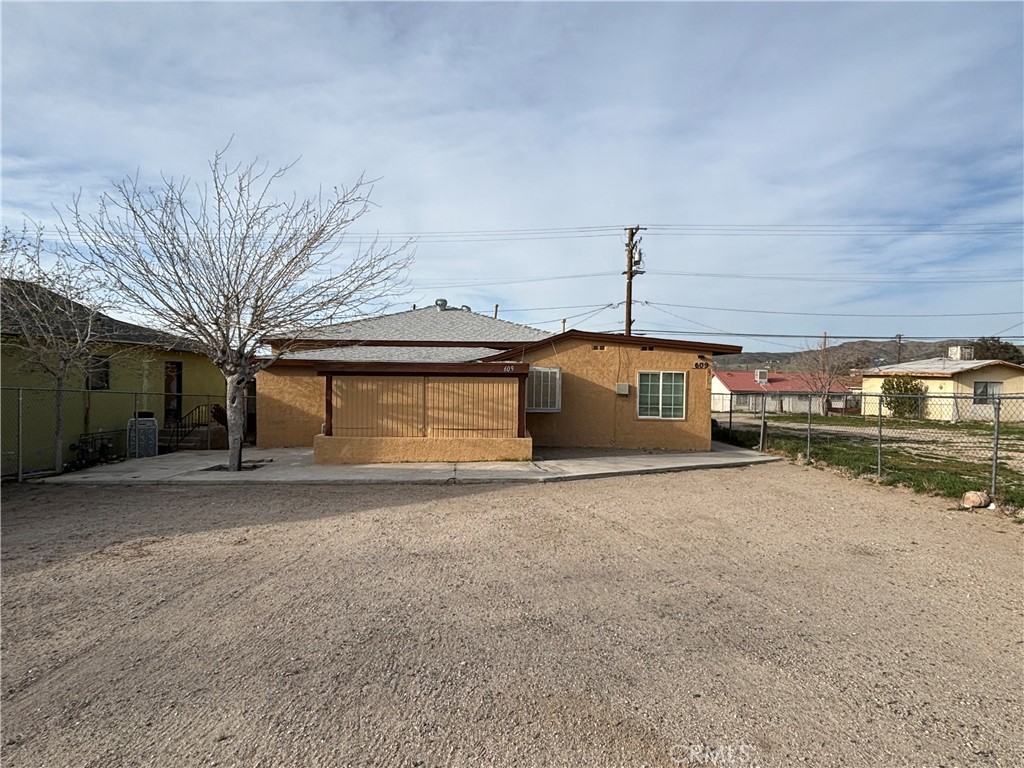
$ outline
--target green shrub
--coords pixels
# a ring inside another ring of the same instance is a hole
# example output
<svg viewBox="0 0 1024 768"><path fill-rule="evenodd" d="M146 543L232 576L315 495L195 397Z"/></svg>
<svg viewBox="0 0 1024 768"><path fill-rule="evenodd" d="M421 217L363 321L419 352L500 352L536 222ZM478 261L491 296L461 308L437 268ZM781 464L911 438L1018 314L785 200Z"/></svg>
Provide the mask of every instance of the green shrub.
<svg viewBox="0 0 1024 768"><path fill-rule="evenodd" d="M885 406L895 418L919 418L921 409L921 398L925 393L925 388L919 381L909 374L899 374L892 376L888 376L883 380L881 389L883 396L882 401Z"/></svg>

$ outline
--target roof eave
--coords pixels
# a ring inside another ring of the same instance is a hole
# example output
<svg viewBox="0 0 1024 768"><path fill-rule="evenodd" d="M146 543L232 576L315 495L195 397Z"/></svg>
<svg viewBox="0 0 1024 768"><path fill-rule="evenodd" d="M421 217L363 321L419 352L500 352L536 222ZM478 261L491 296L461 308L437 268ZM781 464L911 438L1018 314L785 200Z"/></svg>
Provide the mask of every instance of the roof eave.
<svg viewBox="0 0 1024 768"><path fill-rule="evenodd" d="M483 359L486 361L503 359L510 352L523 353L565 340L576 339L587 341L643 346L655 345L676 349L714 354L737 354L742 352L742 347L734 345L722 345L646 336L626 336L622 334L596 333L571 329L541 340L509 347L506 351Z"/></svg>

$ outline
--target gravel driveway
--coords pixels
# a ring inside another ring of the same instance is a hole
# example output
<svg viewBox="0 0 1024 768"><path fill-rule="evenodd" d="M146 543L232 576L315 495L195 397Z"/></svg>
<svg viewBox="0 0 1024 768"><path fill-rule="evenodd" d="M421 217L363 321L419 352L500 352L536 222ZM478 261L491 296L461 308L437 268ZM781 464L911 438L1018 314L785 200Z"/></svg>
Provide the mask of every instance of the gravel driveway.
<svg viewBox="0 0 1024 768"><path fill-rule="evenodd" d="M745 468L538 485L291 487L4 487L2 526L2 758L4 766L386 766L1019 766L1024 765L1022 527L1003 519L950 510L950 502L846 479L825 471L781 463Z"/></svg>

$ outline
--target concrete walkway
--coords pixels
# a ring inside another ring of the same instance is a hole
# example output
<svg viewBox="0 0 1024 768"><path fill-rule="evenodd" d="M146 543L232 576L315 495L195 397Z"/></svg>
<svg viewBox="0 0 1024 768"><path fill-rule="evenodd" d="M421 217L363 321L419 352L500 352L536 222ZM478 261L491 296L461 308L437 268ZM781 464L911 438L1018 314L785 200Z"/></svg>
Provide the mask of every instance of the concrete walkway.
<svg viewBox="0 0 1024 768"><path fill-rule="evenodd" d="M724 444L714 443L712 453L625 453L574 455L568 451L553 452L551 458L525 462L494 462L346 465L314 465L311 449L246 449L243 454L243 464L258 468L236 473L212 469L226 462L226 451L188 451L100 466L45 479L45 483L102 485L177 484L282 484L467 483L548 482L615 476L743 466L774 461L775 457Z"/></svg>

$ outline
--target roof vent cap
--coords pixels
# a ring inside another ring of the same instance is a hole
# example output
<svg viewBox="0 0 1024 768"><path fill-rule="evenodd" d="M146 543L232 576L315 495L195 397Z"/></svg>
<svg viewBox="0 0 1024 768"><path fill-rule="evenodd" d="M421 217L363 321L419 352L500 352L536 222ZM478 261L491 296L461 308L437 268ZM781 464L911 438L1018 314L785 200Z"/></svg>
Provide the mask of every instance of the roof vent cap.
<svg viewBox="0 0 1024 768"><path fill-rule="evenodd" d="M448 303L446 299L442 298L437 298L434 303L438 310L439 311L444 311L447 307Z"/></svg>
<svg viewBox="0 0 1024 768"><path fill-rule="evenodd" d="M463 305L459 308L464 311L470 312L472 311L470 306L466 305Z"/></svg>

